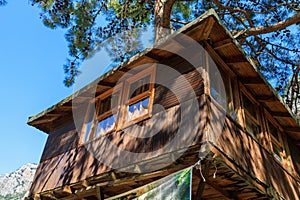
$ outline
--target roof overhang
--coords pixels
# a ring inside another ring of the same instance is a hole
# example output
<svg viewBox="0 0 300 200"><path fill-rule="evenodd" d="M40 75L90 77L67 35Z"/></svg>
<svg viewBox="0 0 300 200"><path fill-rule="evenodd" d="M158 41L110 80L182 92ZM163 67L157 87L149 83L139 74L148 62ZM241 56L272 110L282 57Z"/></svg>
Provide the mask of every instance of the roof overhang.
<svg viewBox="0 0 300 200"><path fill-rule="evenodd" d="M236 73L239 79L251 92L257 100L265 106L270 113L279 123L289 135L300 143L300 120L294 115L281 98L264 77L258 70L255 64L245 53L226 27L222 23L215 11L211 9L201 16L164 39L160 43L137 54L125 62L110 70L83 88L56 104L35 116L29 117L28 124L38 129L47 133L51 133L51 127L66 116L72 116L72 109L78 104L85 102L88 95L96 89L96 93L100 94L113 87L122 75L140 65L148 63L159 63L162 59L165 60L172 57L174 53L159 50L159 46L171 44L179 34L184 34L201 43L217 64L228 67ZM180 49L180 44L177 44L178 48Z"/></svg>

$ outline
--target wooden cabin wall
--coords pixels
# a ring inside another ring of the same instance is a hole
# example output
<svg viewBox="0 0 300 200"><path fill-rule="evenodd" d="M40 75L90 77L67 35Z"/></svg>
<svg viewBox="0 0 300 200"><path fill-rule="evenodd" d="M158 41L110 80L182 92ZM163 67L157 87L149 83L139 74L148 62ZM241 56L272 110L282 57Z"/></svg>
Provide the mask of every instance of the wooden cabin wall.
<svg viewBox="0 0 300 200"><path fill-rule="evenodd" d="M295 170L299 179L300 179L300 150L299 150L300 148L295 144L294 140L287 136L287 139L288 143L291 156L294 167Z"/></svg>
<svg viewBox="0 0 300 200"><path fill-rule="evenodd" d="M155 158L158 154L159 156L170 152L161 149L172 140L177 133L179 126L183 126L190 123L190 121L179 122L181 118L180 106L175 106L166 110L166 116L163 121L160 117L160 113L153 115L151 119L139 122L138 125L146 124L154 129L161 128L159 132L152 137L143 139L130 136L128 133L135 132L135 127L131 126L125 129L125 131L119 131L103 137L100 137L88 144L73 149L44 161L40 164L37 170L35 180L32 185L30 193L32 194L77 182L96 175L109 171L110 168L102 164L100 160L105 160L109 163L119 163L118 166L125 167L148 159ZM142 153L157 151L154 155L143 156L142 160L137 157L132 157L132 153L127 153L119 154L119 152L114 151L114 145L118 146L121 149L125 149L129 152ZM200 133L193 139L191 143L199 143L202 139L202 134L206 123L199 123L199 127L190 127L197 130L194 130ZM195 122L205 122L206 116L202 114L197 116L200 118L194 118ZM171 151L173 151L184 148L179 143L175 143ZM91 150L86 150L93 145L97 148L96 154L93 154ZM181 138L184 141L188 140L191 136L188 134L183 134ZM203 98L199 98L199 102L203 103ZM191 104L190 100L185 102L187 105ZM203 113L203 110L199 110L199 113ZM166 164L170 164L170 160L168 160ZM149 165L150 169L153 166Z"/></svg>
<svg viewBox="0 0 300 200"><path fill-rule="evenodd" d="M287 199L294 200L299 199L300 195L299 186L299 182L292 177L274 158L272 154L271 154L264 148L259 143L232 121L227 118L226 121L223 132L219 138L216 144L217 148L227 156L234 164L234 168L238 169L238 171L248 174L252 179L274 188L279 194ZM212 105L213 110L217 110L216 106Z"/></svg>
<svg viewBox="0 0 300 200"><path fill-rule="evenodd" d="M175 65L175 69L186 73L178 77L161 77L169 87L174 87L176 93L172 93L168 88L158 84L155 87L154 104L160 104L166 109L166 116L162 119L159 110L154 110L152 117L138 123L138 125L146 124L154 129L157 125L160 131L152 137L148 138L139 138L133 137L127 134L135 131L135 128L130 126L125 129L99 138L88 144L80 146L77 132L72 121L67 121L63 127L55 129L49 136L43 154L41 162L38 167L33 183L30 190L30 194L34 194L61 186L70 184L109 171L111 168L102 164L100 160L107 159L112 163L124 161L120 164L124 167L140 161L128 155L120 155L109 147L109 143L114 143L122 149L126 149L130 152L143 153L151 152L155 150L162 154L169 153L161 149L172 140L180 127L190 123L186 118L181 119L182 112L188 113L193 100L189 90L188 92L179 79L184 77L193 88L198 98L199 108L199 115L194 116L195 124L200 126L191 128L200 133L192 140L193 144L199 143L202 139L206 118L204 114L204 95L202 95L204 90L203 80L197 70L187 66L186 63ZM96 145L98 154L94 155L87 149L91 145ZM176 96L177 95L183 96L181 106L185 106L187 109L182 111ZM185 133L181 139L185 141L191 136ZM173 150L182 148L178 142ZM143 157L143 160L152 158L154 154L147 157ZM158 68L157 76L160 74Z"/></svg>
<svg viewBox="0 0 300 200"><path fill-rule="evenodd" d="M175 78L177 77L166 76L167 72L162 71L159 69L157 69L157 79L162 80L163 80L163 85L161 84L156 84L155 89L154 100L154 104L158 104L162 106L166 109L179 104L180 103L179 101L183 102L193 98L194 97L199 96L204 93L204 87L203 80L198 71L196 70L195 69L185 73L183 76L185 80L189 83L189 86L192 91L187 89L187 85L186 87L185 84L179 83L182 81ZM165 77L158 77L162 75L163 73Z"/></svg>
<svg viewBox="0 0 300 200"><path fill-rule="evenodd" d="M71 149L76 147L78 145L79 137L75 128L74 122L71 120L67 120L64 125L58 128L53 130L49 135L47 139L41 159L41 163L42 162L48 159L59 155Z"/></svg>

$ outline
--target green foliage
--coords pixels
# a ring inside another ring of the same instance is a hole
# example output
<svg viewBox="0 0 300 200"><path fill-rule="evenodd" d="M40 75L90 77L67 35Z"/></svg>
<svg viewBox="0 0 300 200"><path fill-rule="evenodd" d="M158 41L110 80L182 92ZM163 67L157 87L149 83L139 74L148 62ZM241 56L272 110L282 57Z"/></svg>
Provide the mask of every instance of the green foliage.
<svg viewBox="0 0 300 200"><path fill-rule="evenodd" d="M122 62L141 49L139 42L129 42L129 47L119 44L120 37L130 38L127 33L137 27L146 27L154 24L155 17L154 12L158 0L140 0L136 1L118 0L92 0L88 1L72 0L31 0L33 5L39 6L41 10L40 16L45 25L51 28L63 28L67 30L65 36L69 46L69 57L64 67L66 76L65 81L65 85L69 86L73 84L77 75L80 73L80 64L87 58L93 55L95 51L102 48L108 44L112 46L106 47L114 62ZM272 25L283 21L296 14L300 11L300 5L297 0L282 1L260 1L246 0L242 1L238 0L178 1L174 0L170 15L171 19L170 24L173 29L178 29L188 22L203 14L208 8L214 8L225 25L238 40L246 51L256 62L265 76L274 83L280 93L283 94L283 89L286 85L289 78L299 63L300 58L299 53L300 45L299 47L300 30L298 25L281 28L275 31L265 34L261 34L247 35L247 30L251 28L260 27L268 27ZM115 41L109 41L103 44L103 41L120 33L124 36L118 36ZM130 46L131 51L124 56L124 53ZM130 33L134 35L138 37L138 33ZM135 51L131 47L136 47Z"/></svg>
<svg viewBox="0 0 300 200"><path fill-rule="evenodd" d="M0 195L0 200L23 200L24 195L25 197L26 191L25 191L21 193L9 194L4 196Z"/></svg>
<svg viewBox="0 0 300 200"><path fill-rule="evenodd" d="M0 0L0 6L4 6L8 3L7 2L6 0Z"/></svg>
<svg viewBox="0 0 300 200"><path fill-rule="evenodd" d="M36 5L40 7L41 10L40 17L45 25L50 28L65 28L67 31L65 36L69 46L69 53L70 57L64 67L66 76L65 81L65 85L69 86L73 84L77 75L79 74L79 66L82 61L92 55L95 51L103 46L102 42L108 38L124 31L132 30L136 27L143 27L149 25L152 14L153 6L151 1L119 1L115 0L107 1L100 1L94 0L88 1L66 0L32 0L32 5Z"/></svg>

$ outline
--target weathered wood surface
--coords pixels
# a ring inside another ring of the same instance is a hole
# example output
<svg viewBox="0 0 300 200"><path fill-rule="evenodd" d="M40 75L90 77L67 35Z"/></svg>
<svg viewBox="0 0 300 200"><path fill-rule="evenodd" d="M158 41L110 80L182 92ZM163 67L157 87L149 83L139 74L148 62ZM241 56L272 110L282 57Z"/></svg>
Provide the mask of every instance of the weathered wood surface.
<svg viewBox="0 0 300 200"><path fill-rule="evenodd" d="M245 173L252 177L253 182L261 182L267 187L273 188L278 192L280 196L290 200L299 199L300 195L300 181L296 179L296 177L291 175L274 158L272 154L267 151L264 147L255 140L248 134L239 128L232 121L227 118L225 125L224 130L216 144L217 148L227 157L232 160L232 165L237 171L241 171L241 174Z"/></svg>
<svg viewBox="0 0 300 200"><path fill-rule="evenodd" d="M222 159L217 162L224 162L233 172L228 172L220 170L218 174L218 179L211 179L212 182L205 187L209 189L210 193L205 193L206 197L208 195L219 196L220 190L213 195L214 188L224 188L223 194L236 190L238 186L244 187L243 192L249 190L249 193L236 193L237 196L246 198L255 197L260 193L266 192L265 196L276 195L276 190L279 195L287 199L296 199L300 196L299 189L299 182L281 167L275 160L270 153L237 126L227 118L224 129L216 145ZM97 157L87 150L86 146L81 146L65 153L42 162L38 168L34 183L31 189L31 193L35 193L49 190L74 183L109 172L111 168L104 165L100 162L101 157ZM100 138L95 141L100 150L98 155L108 155L104 152L110 152L110 162L115 162L122 161L121 165L124 167L141 162L141 160L135 160L131 157L126 158L126 155L122 155L122 159L115 152L111 151L107 142L113 143L131 152L138 152L143 153L152 151L156 149L158 151L174 137L174 132L176 129L176 123L179 119L178 110L178 105L167 110L168 119L173 119L163 123L165 125L159 134L151 138L145 139L133 139L123 131L114 133L106 138ZM199 128L199 134L193 141L192 145L199 144L203 139L203 131L205 127L205 123L203 123ZM239 173L240 179L236 180L229 173ZM109 189L111 195L115 194L118 187L114 187ZM198 120L204 122L207 117L202 115ZM217 112L218 109L211 103L211 108ZM167 155L168 152L160 152L159 155ZM151 157L145 157L143 161L155 158ZM257 188L258 192L254 192L251 188ZM197 151L195 151L195 158L197 158ZM227 183L231 182L231 188ZM199 103L204 101L200 98ZM129 133L135 130L128 130ZM227 196L234 198L234 195ZM123 186L123 191L127 188ZM150 123L146 121L141 123ZM180 149L179 145L176 149Z"/></svg>
<svg viewBox="0 0 300 200"><path fill-rule="evenodd" d="M179 77L171 77L169 76L160 78L165 86L158 84L155 87L154 101L154 105L158 104L166 109L179 104L178 97L180 97L182 103L192 98L194 98L203 94L204 90L203 80L197 70L190 67L187 67L186 63L178 63L177 65L173 66L175 70L179 70L184 74ZM53 129L50 133L45 146L44 151L42 155L41 161L43 161L66 152L70 150L79 146L79 137L78 130L75 130L75 127L72 116L68 116L68 120L64 122L62 126L58 126L58 128L53 127ZM194 94L191 94L191 91L187 90L185 84L181 84L184 79L190 86ZM154 107L153 114L160 111L159 108ZM162 74L159 68L157 74ZM86 113L82 113L83 117Z"/></svg>
<svg viewBox="0 0 300 200"><path fill-rule="evenodd" d="M292 138L288 137L287 138L287 139L291 155L292 161L294 165L295 170L297 179L300 180L300 152L299 148L298 148L296 143Z"/></svg>
<svg viewBox="0 0 300 200"><path fill-rule="evenodd" d="M68 185L93 176L101 174L111 169L100 162L106 159L106 163L112 163L122 168L132 164L156 157L156 156L166 154L172 151L184 148L187 146L182 146L182 142L191 140L191 144L200 143L202 139L202 134L204 130L206 117L204 114L194 116L196 127L189 127L190 119L180 118L186 112L191 112L188 110L181 112L179 106L175 106L165 111L165 117L161 117L160 113L153 115L151 119L138 123L138 127L133 126L127 128L123 131L116 132L97 139L88 144L70 150L42 162L38 168L30 191L31 195L43 191L50 190L64 185ZM154 130L160 131L152 137L140 138L130 136L135 132L137 127L140 131L139 125L145 125ZM203 105L204 101L203 96L199 98L200 107L198 113L204 113L202 109L204 109ZM120 156L115 150L115 145L120 149L126 150L130 153L123 152ZM142 158L133 156L131 152L146 154ZM162 147L169 145L167 144L172 143L172 148L166 150ZM178 131L180 126L186 127L186 132ZM195 138L191 138L193 131L199 133ZM188 100L183 104L190 105L192 100ZM179 137L182 141L173 141L175 137ZM98 148L93 154L91 150L94 147ZM166 165L170 164L168 159L166 163L160 163ZM153 154L146 152L157 152Z"/></svg>

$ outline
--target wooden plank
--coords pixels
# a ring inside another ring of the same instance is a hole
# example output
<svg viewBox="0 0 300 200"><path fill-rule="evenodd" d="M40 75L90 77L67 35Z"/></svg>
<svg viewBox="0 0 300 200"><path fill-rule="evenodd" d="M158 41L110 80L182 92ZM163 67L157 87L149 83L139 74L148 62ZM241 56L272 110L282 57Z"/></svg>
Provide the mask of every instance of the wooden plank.
<svg viewBox="0 0 300 200"><path fill-rule="evenodd" d="M216 184L209 180L207 180L207 184L220 193L227 199L227 198L230 199L238 199L236 195L234 197L233 195L228 193L227 191L220 187Z"/></svg>
<svg viewBox="0 0 300 200"><path fill-rule="evenodd" d="M260 96L256 96L255 99L260 102L273 102L279 100L273 95L258 95Z"/></svg>
<svg viewBox="0 0 300 200"><path fill-rule="evenodd" d="M44 119L38 119L29 123L31 125L37 125L47 123L52 122L59 117L52 117L54 116L48 117L47 118L44 114Z"/></svg>
<svg viewBox="0 0 300 200"><path fill-rule="evenodd" d="M97 84L99 85L107 87L111 87L111 88L115 86L115 83L113 83L105 81L101 81Z"/></svg>
<svg viewBox="0 0 300 200"><path fill-rule="evenodd" d="M290 119L291 116L289 112L271 112L271 116L276 117L274 118L279 117L277 118L285 117L289 117Z"/></svg>
<svg viewBox="0 0 300 200"><path fill-rule="evenodd" d="M242 84L247 85L256 85L265 84L263 80L261 78L257 77L244 77L240 79L242 83Z"/></svg>
<svg viewBox="0 0 300 200"><path fill-rule="evenodd" d="M230 68L227 64L213 48L207 41L203 41L203 43L204 47L209 54L210 56L216 63L217 64L224 68L224 70L230 74L230 76L236 76L236 75L232 68Z"/></svg>
<svg viewBox="0 0 300 200"><path fill-rule="evenodd" d="M215 23L215 19L212 17L208 17L210 18L206 21L205 28L203 29L202 38L200 39L206 40L208 39L212 29Z"/></svg>
<svg viewBox="0 0 300 200"><path fill-rule="evenodd" d="M286 126L282 128L285 130L283 131L292 132L299 132L300 134L300 127L299 126L295 127Z"/></svg>
<svg viewBox="0 0 300 200"><path fill-rule="evenodd" d="M228 64L240 63L243 62L248 63L242 55L238 55L240 56L234 56L226 58L225 57L225 62Z"/></svg>
<svg viewBox="0 0 300 200"><path fill-rule="evenodd" d="M41 200L41 195L39 194L35 194L33 198L35 200Z"/></svg>
<svg viewBox="0 0 300 200"><path fill-rule="evenodd" d="M71 187L67 185L68 186L64 186L62 192L69 194L72 194L73 193Z"/></svg>
<svg viewBox="0 0 300 200"><path fill-rule="evenodd" d="M228 46L233 45L232 40L233 39L230 38L216 42L213 44L213 48L216 50L224 48Z"/></svg>
<svg viewBox="0 0 300 200"><path fill-rule="evenodd" d="M103 189L99 188L101 187L96 187L96 196L98 200L104 200L104 196Z"/></svg>
<svg viewBox="0 0 300 200"><path fill-rule="evenodd" d="M83 187L87 187L91 185L90 184L87 180L83 180L81 184Z"/></svg>

